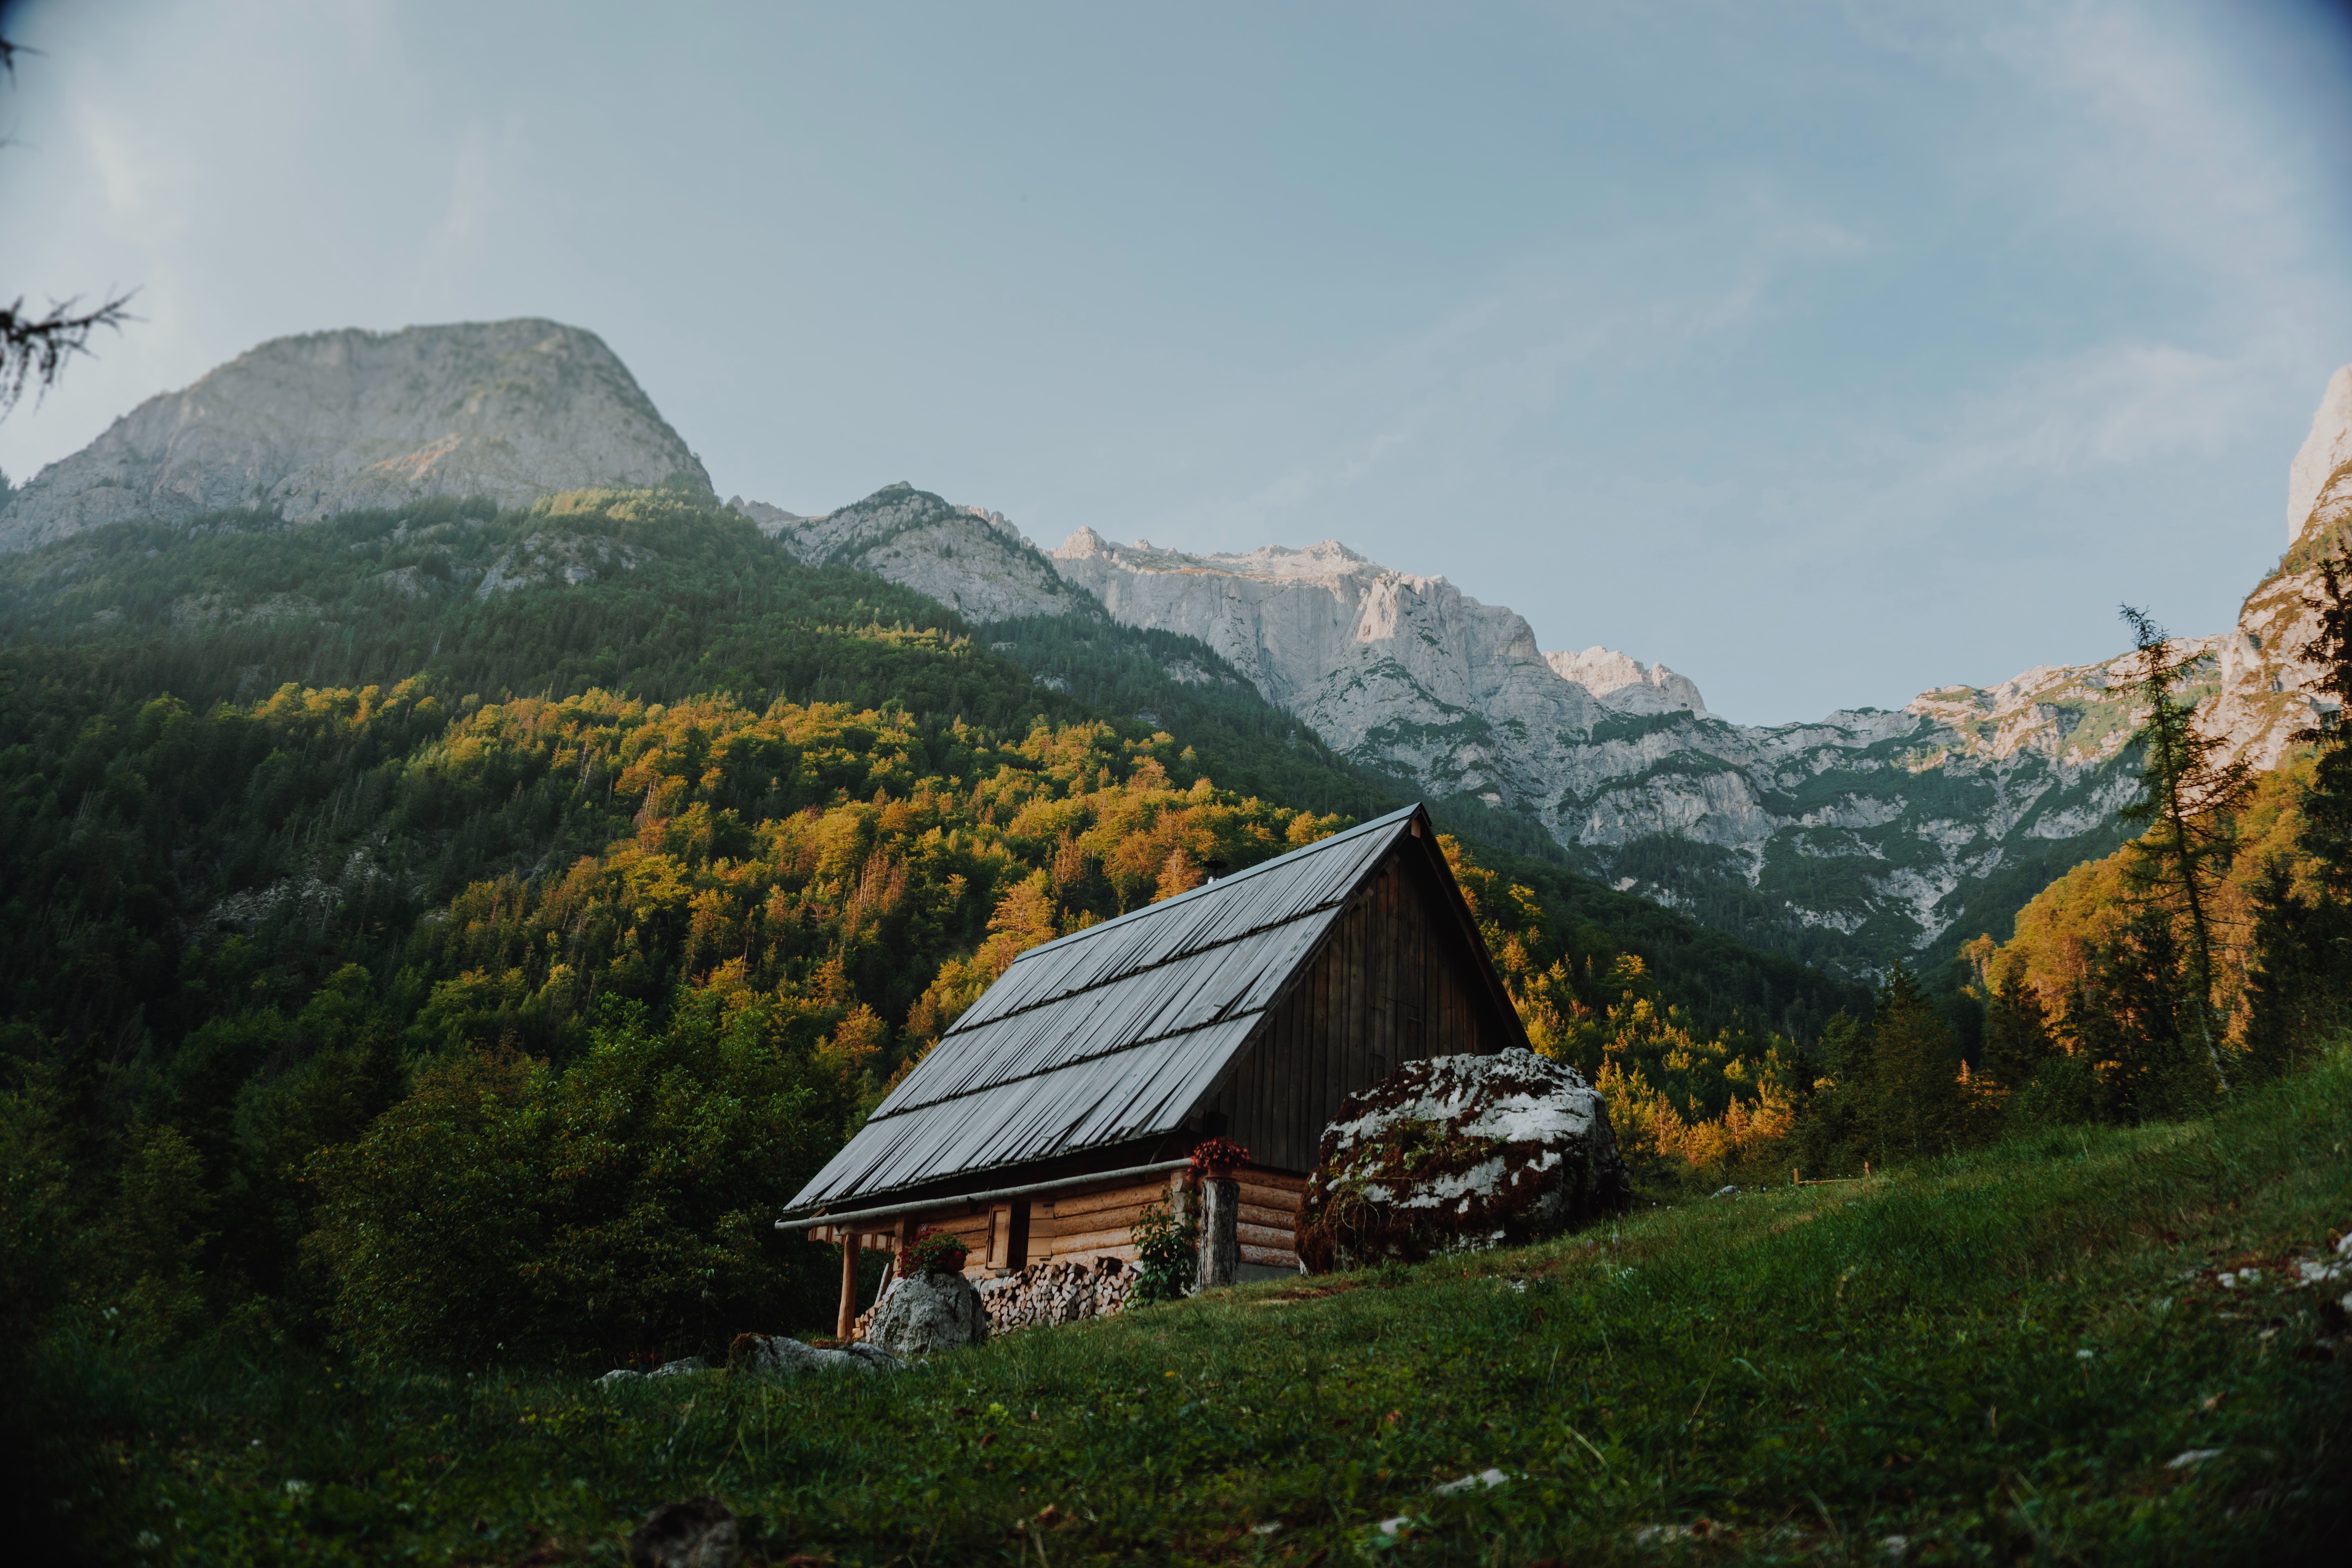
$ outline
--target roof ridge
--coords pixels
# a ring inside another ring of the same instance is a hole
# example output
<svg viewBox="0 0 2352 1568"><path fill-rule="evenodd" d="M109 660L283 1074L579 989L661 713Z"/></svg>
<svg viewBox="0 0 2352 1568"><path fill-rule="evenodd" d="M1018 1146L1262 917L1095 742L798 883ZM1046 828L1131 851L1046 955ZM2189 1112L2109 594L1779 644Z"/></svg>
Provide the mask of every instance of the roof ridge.
<svg viewBox="0 0 2352 1568"><path fill-rule="evenodd" d="M1270 858L1231 876L1214 879L1172 897L1150 903L1026 950L1014 957L1015 965L1031 956L1084 940L1144 916L1158 913L1202 896L1221 890L1273 868L1366 835L1387 825L1407 818L1422 810L1422 803L1416 803L1303 847Z"/></svg>

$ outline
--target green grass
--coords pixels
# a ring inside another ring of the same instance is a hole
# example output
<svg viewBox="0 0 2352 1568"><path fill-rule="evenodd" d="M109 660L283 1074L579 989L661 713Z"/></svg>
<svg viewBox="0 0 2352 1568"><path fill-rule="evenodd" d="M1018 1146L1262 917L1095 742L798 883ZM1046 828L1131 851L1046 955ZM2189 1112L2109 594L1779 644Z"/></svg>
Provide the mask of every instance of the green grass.
<svg viewBox="0 0 2352 1568"><path fill-rule="evenodd" d="M2094 1563L2326 1560L2348 1511L2352 1359L2315 1349L2323 1297L2312 1289L2222 1289L2215 1270L2321 1251L2352 1218L2352 1054L2344 1051L2209 1122L2038 1135L1874 1181L1691 1202L1534 1248L1228 1294L1006 1339L892 1378L823 1377L787 1386L721 1373L598 1392L578 1377L373 1375L278 1359L148 1367L89 1349L48 1362L49 1397L104 1430L51 1506L105 1556L158 1562L621 1561L631 1525L656 1502L710 1491L739 1511L764 1562L1349 1562L1374 1555L1430 1563L1885 1561L1885 1538L1906 1536L1908 1562ZM1494 1466L1515 1479L1483 1495L1437 1499L1431 1485ZM2197 1447L2219 1456L2176 1470L2167 1461Z"/></svg>

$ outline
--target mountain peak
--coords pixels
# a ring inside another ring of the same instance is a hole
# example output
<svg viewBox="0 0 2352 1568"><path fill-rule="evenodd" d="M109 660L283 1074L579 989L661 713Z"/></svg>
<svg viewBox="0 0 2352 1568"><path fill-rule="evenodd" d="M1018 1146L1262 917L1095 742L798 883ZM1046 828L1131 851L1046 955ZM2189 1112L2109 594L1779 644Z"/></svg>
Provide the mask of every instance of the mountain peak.
<svg viewBox="0 0 2352 1568"><path fill-rule="evenodd" d="M293 522L430 496L484 497L513 508L566 490L684 483L707 493L709 474L606 344L593 332L540 318L506 321L414 327L386 333L350 328L270 340L212 371L186 388L148 399L79 452L47 467L0 509L0 549L19 549L130 518L175 521L222 509L261 506Z"/></svg>
<svg viewBox="0 0 2352 1568"><path fill-rule="evenodd" d="M1615 650L1597 646L1577 652L1547 652L1544 659L1556 674L1577 683L1612 710L1633 714L1687 710L1703 715L1708 711L1695 682L1661 664L1646 665Z"/></svg>

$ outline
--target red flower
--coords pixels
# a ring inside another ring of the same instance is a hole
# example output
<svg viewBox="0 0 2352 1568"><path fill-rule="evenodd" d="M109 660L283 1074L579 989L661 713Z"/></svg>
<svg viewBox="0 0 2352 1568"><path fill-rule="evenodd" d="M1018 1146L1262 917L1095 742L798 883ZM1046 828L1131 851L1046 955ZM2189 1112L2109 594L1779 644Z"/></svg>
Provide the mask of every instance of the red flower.
<svg viewBox="0 0 2352 1568"><path fill-rule="evenodd" d="M1223 1170L1232 1170L1247 1164L1251 1157L1246 1148L1231 1140L1219 1136L1206 1139L1193 1148L1190 1155L1192 1172L1196 1174Z"/></svg>

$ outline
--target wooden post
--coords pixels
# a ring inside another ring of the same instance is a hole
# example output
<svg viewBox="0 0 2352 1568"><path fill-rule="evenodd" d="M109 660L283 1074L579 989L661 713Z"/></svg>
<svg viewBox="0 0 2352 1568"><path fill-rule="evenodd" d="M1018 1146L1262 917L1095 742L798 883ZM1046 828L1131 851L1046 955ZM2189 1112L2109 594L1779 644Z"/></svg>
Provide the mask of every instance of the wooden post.
<svg viewBox="0 0 2352 1568"><path fill-rule="evenodd" d="M836 1337L844 1341L851 1338L856 1315L857 1260L858 1237L846 1231L836 1231L843 1247L843 1265L842 1286L838 1314Z"/></svg>
<svg viewBox="0 0 2352 1568"><path fill-rule="evenodd" d="M1239 1204L1239 1183L1230 1174L1213 1173L1205 1175L1201 1183L1202 1210L1199 1241L1198 1282L1202 1289L1227 1288L1234 1282L1238 1265L1237 1214Z"/></svg>

